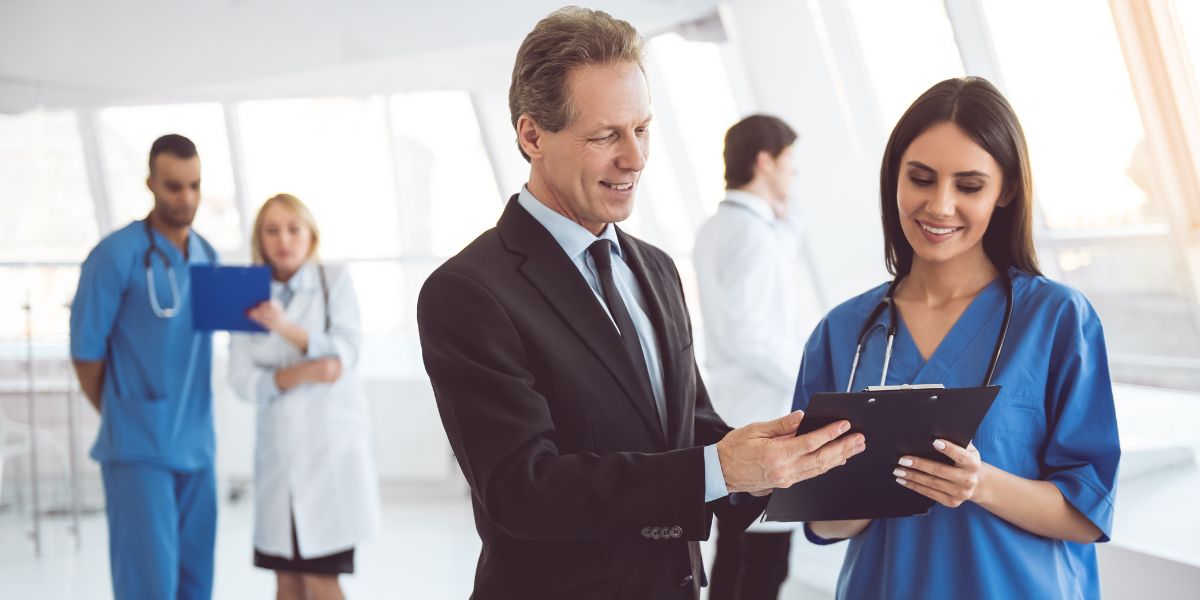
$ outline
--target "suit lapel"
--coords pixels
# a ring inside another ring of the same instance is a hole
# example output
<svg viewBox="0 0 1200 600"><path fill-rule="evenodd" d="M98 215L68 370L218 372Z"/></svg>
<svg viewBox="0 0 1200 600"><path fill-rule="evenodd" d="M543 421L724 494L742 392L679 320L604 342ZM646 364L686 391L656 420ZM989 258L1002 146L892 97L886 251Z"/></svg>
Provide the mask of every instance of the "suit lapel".
<svg viewBox="0 0 1200 600"><path fill-rule="evenodd" d="M660 445L666 444L659 418L654 408L652 398L645 398L632 364L626 354L619 334L589 286L549 232L519 205L514 194L496 226L506 248L525 257L518 269L546 299L549 305L601 362L618 383Z"/></svg>
<svg viewBox="0 0 1200 600"><path fill-rule="evenodd" d="M670 280L669 276L658 269L645 255L637 242L618 228L617 232L627 263L637 279L647 304L648 315L655 329L663 371L664 396L666 404L668 429L666 433L668 442L673 447L682 424L678 421L682 414L680 402L680 357L677 351L682 347L673 327L667 326L668 320L682 317L667 309L670 304L664 293L664 283Z"/></svg>

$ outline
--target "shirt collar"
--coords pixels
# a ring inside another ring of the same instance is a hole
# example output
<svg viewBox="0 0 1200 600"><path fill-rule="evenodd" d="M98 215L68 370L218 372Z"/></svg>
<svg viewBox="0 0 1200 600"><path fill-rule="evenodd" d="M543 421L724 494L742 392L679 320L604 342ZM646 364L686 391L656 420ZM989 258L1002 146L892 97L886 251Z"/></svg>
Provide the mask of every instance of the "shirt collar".
<svg viewBox="0 0 1200 600"><path fill-rule="evenodd" d="M596 236L580 225L555 211L544 204L533 195L526 186L522 186L517 202L549 232L571 260L575 260L587 250L597 240L603 239L610 240L619 257L624 258L614 224L606 224L600 235Z"/></svg>
<svg viewBox="0 0 1200 600"><path fill-rule="evenodd" d="M288 288L295 292L306 289L318 287L315 275L316 268L312 260L306 260L304 264L298 270L287 282L281 282L271 278L272 292Z"/></svg>
<svg viewBox="0 0 1200 600"><path fill-rule="evenodd" d="M749 192L738 190L726 190L725 200L738 205L745 207L769 222L775 222L777 218L771 206L769 201Z"/></svg>

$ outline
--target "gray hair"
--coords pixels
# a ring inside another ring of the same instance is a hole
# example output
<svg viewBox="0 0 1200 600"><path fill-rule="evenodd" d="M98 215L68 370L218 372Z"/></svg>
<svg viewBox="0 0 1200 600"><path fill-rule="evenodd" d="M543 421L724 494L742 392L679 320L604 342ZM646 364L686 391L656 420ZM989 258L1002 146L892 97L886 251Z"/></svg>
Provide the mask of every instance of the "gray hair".
<svg viewBox="0 0 1200 600"><path fill-rule="evenodd" d="M569 93L568 81L571 71L578 66L636 63L645 75L644 58L644 40L629 22L616 19L604 12L569 5L554 12L538 22L522 43L516 58L509 93L509 104L512 123L515 130L520 115L527 115L543 128L552 132L562 131L576 115ZM518 147L525 160L530 160L518 142Z"/></svg>

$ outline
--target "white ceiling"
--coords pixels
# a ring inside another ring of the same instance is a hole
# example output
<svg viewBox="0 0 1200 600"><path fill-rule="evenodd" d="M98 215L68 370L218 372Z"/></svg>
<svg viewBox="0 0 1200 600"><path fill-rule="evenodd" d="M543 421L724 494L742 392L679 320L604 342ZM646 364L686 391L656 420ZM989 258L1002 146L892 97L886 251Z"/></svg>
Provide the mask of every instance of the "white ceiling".
<svg viewBox="0 0 1200 600"><path fill-rule="evenodd" d="M517 1L451 0L0 0L0 112L14 113L37 108L77 108L108 105L347 94L434 89L506 90L517 45L535 23L568 0L523 0ZM634 24L644 34L663 31L710 14L717 0L611 0L588 4Z"/></svg>

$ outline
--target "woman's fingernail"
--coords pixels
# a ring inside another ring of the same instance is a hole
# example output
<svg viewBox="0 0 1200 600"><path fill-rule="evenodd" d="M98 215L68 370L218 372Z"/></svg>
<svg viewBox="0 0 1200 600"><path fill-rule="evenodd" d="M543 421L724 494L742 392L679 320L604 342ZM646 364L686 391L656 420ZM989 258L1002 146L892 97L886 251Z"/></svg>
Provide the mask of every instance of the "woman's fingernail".
<svg viewBox="0 0 1200 600"><path fill-rule="evenodd" d="M893 470L893 474L899 478L902 478L906 477L906 473L904 470L898 469Z"/></svg>
<svg viewBox="0 0 1200 600"><path fill-rule="evenodd" d="M898 462L899 465L907 467L911 467L913 464L913 459L905 457L907 458L901 458Z"/></svg>
<svg viewBox="0 0 1200 600"><path fill-rule="evenodd" d="M946 445L942 440L934 440L933 445L936 449L940 450L945 449Z"/></svg>
<svg viewBox="0 0 1200 600"><path fill-rule="evenodd" d="M898 484L902 485L906 485L906 481L903 479L898 478L895 480Z"/></svg>

